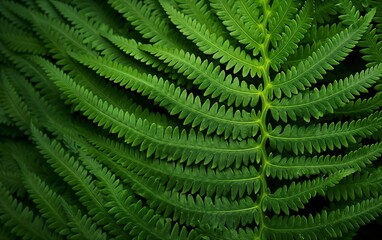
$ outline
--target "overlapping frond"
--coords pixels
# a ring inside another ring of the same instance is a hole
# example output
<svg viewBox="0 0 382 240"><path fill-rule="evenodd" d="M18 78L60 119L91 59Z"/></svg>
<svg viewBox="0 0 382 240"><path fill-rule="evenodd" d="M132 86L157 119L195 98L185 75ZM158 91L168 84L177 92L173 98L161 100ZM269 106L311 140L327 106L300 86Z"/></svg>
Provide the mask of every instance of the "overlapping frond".
<svg viewBox="0 0 382 240"><path fill-rule="evenodd" d="M263 34L262 29L257 26L252 25L250 22L247 23L242 20L237 13L239 7L237 1L214 0L211 1L211 5L216 11L217 16L221 19L223 24L227 27L227 30L231 33L229 34L238 40L238 41L246 46L246 48L252 50L252 55L254 56L258 55L261 49L261 45L264 37ZM240 6L245 6L244 4Z"/></svg>
<svg viewBox="0 0 382 240"><path fill-rule="evenodd" d="M242 70L242 75L246 77L249 73L253 77L261 74L260 70L261 66L258 60L252 58L243 50L239 47L232 46L229 41L215 35L215 34L208 31L205 26L178 11L172 6L165 1L161 1L164 8L169 15L172 21L188 39L193 40L200 50L206 54L211 55L215 59L219 59L220 63L225 64L227 70L233 68L234 74Z"/></svg>
<svg viewBox="0 0 382 240"><path fill-rule="evenodd" d="M136 119L134 115L128 113L116 108L94 95L89 91L78 85L60 70L45 61L40 60L43 67L71 99L77 103L76 109L83 111L86 116L105 128L111 128L111 132L116 133L121 137L124 137L126 142L132 144L133 146L140 145L140 149L146 151L148 157L154 154L157 157L162 158L167 157L169 161L179 159L183 162L186 161L190 165L193 161L197 163L203 161L205 165L211 162L214 167L224 168L233 164L233 163L255 161L258 154L258 146L255 141L250 141L232 142L228 143L217 138L212 138L190 131L187 135L186 131L180 131L179 128L165 127L147 121L143 119ZM77 98L76 95L82 97Z"/></svg>
<svg viewBox="0 0 382 240"><path fill-rule="evenodd" d="M339 171L330 175L326 177L319 177L315 179L311 180L306 180L298 183L294 182L288 186L284 185L282 188L278 188L274 193L267 195L264 199L264 207L271 209L277 214L279 214L281 210L289 216L290 210L298 211L298 209L303 208L306 203L308 203L309 199L316 196L316 194L325 195L325 191L328 187L332 187L336 185L340 180L354 172L354 170L348 169L350 170Z"/></svg>
<svg viewBox="0 0 382 240"><path fill-rule="evenodd" d="M158 13L164 10L160 9L153 9L150 5L145 3L141 1L133 0L110 0L111 6L121 13L122 13L125 18L134 26L137 31L139 31L143 38L149 39L151 43L156 43L164 45L170 47L184 47L179 39L182 39L178 32L174 33L171 29L169 19L162 17L162 13Z"/></svg>
<svg viewBox="0 0 382 240"><path fill-rule="evenodd" d="M117 174L121 172L130 172L130 174L136 174L148 178L155 175L167 189L172 189L184 193L191 192L191 194L197 193L202 196L229 196L234 200L237 196L242 197L246 194L257 193L260 187L260 180L255 168L251 167L238 170L227 169L220 171L210 170L199 167L189 169L173 163L169 163L146 159L144 154L139 152L134 149L130 149L122 143L113 141L92 135L89 135L90 141L96 146L97 150L87 145L87 147L94 157L115 171ZM169 167L173 170L170 172L166 171Z"/></svg>
<svg viewBox="0 0 382 240"><path fill-rule="evenodd" d="M108 210L104 205L104 198L99 188L92 182L93 178L84 167L65 151L61 144L55 140L51 141L47 136L43 135L39 130L32 128L34 139L38 145L38 148L41 150L42 154L46 156L50 165L54 168L58 175L62 176L65 181L72 187L79 197L79 199L88 209L89 214L97 221L97 224L108 230L114 235L124 235L121 227L118 225L116 220L110 216Z"/></svg>
<svg viewBox="0 0 382 240"><path fill-rule="evenodd" d="M362 174L358 173L352 176L347 177L340 185L335 188L331 188L327 190L327 196L332 202L335 198L336 201L346 200L350 199L354 200L359 197L364 197L368 198L373 197L378 197L381 190L382 185L382 181L381 168L379 167L376 169L366 171Z"/></svg>
<svg viewBox="0 0 382 240"><path fill-rule="evenodd" d="M366 70L351 76L342 80L336 80L329 84L322 86L319 90L316 88L311 91L309 91L295 95L290 98L283 98L280 100L274 100L270 109L273 117L276 120L282 119L285 122L287 122L287 116L295 121L297 117L301 117L306 121L310 121L311 116L317 119L323 116L326 112L333 113L335 109L343 106L356 97L353 97L367 91L382 75L382 64L377 65L377 66L366 69Z"/></svg>
<svg viewBox="0 0 382 240"><path fill-rule="evenodd" d="M66 202L62 201L63 209L64 209L69 221L67 222L67 226L71 228L71 232L67 239L80 240L82 239L93 240L95 239L104 240L108 239L107 235L99 228L93 222L91 218L87 216L82 214L80 210L74 211L73 207L69 206Z"/></svg>
<svg viewBox="0 0 382 240"><path fill-rule="evenodd" d="M11 232L18 236L24 239L41 240L39 239L50 240L58 240L62 238L57 235L53 233L46 227L44 222L40 216L34 214L32 210L31 210L22 203L16 199L0 184L0 221L5 227L11 228Z"/></svg>
<svg viewBox="0 0 382 240"><path fill-rule="evenodd" d="M285 1L273 1L273 3L271 7L273 9L272 14L269 19L269 25L270 39L273 46L275 47L278 45L278 41L282 40L282 34L284 30L288 23L292 20L293 15L297 12L297 3L292 0L289 0Z"/></svg>
<svg viewBox="0 0 382 240"><path fill-rule="evenodd" d="M46 224L51 230L55 231L59 234L64 236L69 233L67 226L67 218L63 214L63 210L60 199L57 193L52 190L41 178L34 174L30 172L23 172L24 181L25 185L30 195L37 206L42 217L46 219Z"/></svg>
<svg viewBox="0 0 382 240"><path fill-rule="evenodd" d="M382 201L381 197L377 198L373 198L362 201L353 205L344 207L346 208L329 211L324 210L320 213L315 215L309 215L308 217L296 215L298 216L278 217L276 216L271 219L267 219L266 226L264 230L266 236L270 239L297 239L302 237L310 239L323 239L341 237L343 234L355 229L359 228L359 226L374 220L381 211Z"/></svg>
<svg viewBox="0 0 382 240"><path fill-rule="evenodd" d="M88 66L94 70L99 74L128 89L136 91L144 96L148 96L149 99L152 99L161 106L167 109L171 115L178 114L180 119L184 119L184 124L190 124L194 127L199 126L201 131L206 129L208 134L216 131L218 135L224 134L226 138L231 135L235 138L239 136L243 138L256 135L258 128L256 125L258 117L254 111L250 113L243 111L234 111L232 107L226 109L224 105L220 106L216 103L212 105L209 100L203 101L198 97L180 88L166 80L151 75L141 74L135 70L100 57L96 58L87 58L77 55L72 55L82 63Z"/></svg>
<svg viewBox="0 0 382 240"><path fill-rule="evenodd" d="M285 30L281 34L281 39L277 45L270 52L270 56L271 66L274 70L278 70L281 64L287 60L287 57L295 52L298 46L297 44L304 36L307 30L310 26L310 23L312 19L310 16L312 5L311 1L307 1L306 5L304 6L296 16L296 19L291 20L290 23L285 26ZM277 32L276 27L274 32Z"/></svg>
<svg viewBox="0 0 382 240"><path fill-rule="evenodd" d="M299 90L303 90L308 87L318 79L323 79L322 75L326 73L328 70L332 70L334 65L338 65L338 62L343 60L357 43L366 30L368 25L372 19L375 12L375 10L369 13L364 17L358 20L355 24L335 35L327 41L310 56L305 60L299 63L297 67L293 67L286 72L282 72L276 75L275 79L272 84L272 90L276 97L280 98L283 94L290 98L292 94L297 94Z"/></svg>
<svg viewBox="0 0 382 240"><path fill-rule="evenodd" d="M305 152L305 150L311 153L314 151L319 152L324 151L327 149L333 150L335 147L339 149L343 146L347 146L351 143L355 143L356 141L355 137L360 136L362 137L369 136L378 131L382 128L381 121L382 121L381 112L376 112L368 117L356 121L354 120L349 122L347 121L343 123L340 122L336 123L311 125L307 127L301 127L294 125L287 125L283 128L279 127L274 129L270 134L270 145L274 148L281 152L285 149L296 154ZM318 139L317 136L321 136Z"/></svg>
<svg viewBox="0 0 382 240"><path fill-rule="evenodd" d="M268 176L272 176L273 178L288 179L297 178L303 176L308 176L321 173L326 174L334 173L335 172L346 169L351 169L360 170L368 165L373 161L378 159L382 153L382 143L376 143L378 144L366 145L343 156L339 155L337 156L323 155L311 157L307 157L303 156L299 157L283 157L280 155L270 157L269 163L265 171Z"/></svg>
<svg viewBox="0 0 382 240"><path fill-rule="evenodd" d="M199 85L199 89L204 91L204 95L210 95L215 98L219 97L220 102L226 101L229 106L235 103L235 106L247 106L248 104L253 107L257 104L259 96L258 90L252 85L248 86L245 81L240 82L238 78L234 78L230 75L226 74L219 66L216 67L211 63L206 60L202 61L200 57L195 56L194 54L175 49L168 49L157 46L151 46L147 45L140 48L153 54L161 60L168 64L171 67L175 68L189 79L193 81L194 84Z"/></svg>

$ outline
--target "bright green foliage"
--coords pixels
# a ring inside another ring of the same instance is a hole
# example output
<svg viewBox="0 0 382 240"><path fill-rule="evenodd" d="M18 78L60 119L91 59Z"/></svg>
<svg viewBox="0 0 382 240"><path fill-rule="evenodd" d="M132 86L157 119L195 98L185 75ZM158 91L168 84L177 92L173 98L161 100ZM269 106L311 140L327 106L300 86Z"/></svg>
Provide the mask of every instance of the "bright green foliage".
<svg viewBox="0 0 382 240"><path fill-rule="evenodd" d="M90 0L4 0L0 4L0 239L54 239L124 240L128 239L199 240L225 240L369 239L368 230L381 223L382 215L382 7L381 1L319 0Z"/></svg>

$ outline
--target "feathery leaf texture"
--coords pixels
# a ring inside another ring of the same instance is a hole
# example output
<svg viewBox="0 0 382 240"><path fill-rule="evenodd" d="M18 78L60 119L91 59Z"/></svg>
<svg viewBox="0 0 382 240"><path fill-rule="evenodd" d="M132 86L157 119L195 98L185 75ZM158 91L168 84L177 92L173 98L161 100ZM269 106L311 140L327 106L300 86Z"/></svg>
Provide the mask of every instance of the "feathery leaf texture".
<svg viewBox="0 0 382 240"><path fill-rule="evenodd" d="M191 240L214 239L225 240L370 239L368 228L380 225L382 210L382 6L379 1L289 0L110 0L106 1L6 0L0 2L0 171L0 239L76 239L115 240L136 239Z"/></svg>

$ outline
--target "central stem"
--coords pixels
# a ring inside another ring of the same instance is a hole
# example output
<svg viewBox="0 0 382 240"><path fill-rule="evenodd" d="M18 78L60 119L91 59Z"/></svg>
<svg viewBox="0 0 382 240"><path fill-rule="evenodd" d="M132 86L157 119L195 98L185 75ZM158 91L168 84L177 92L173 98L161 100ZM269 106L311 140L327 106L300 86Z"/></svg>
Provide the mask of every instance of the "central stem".
<svg viewBox="0 0 382 240"><path fill-rule="evenodd" d="M269 191L265 174L265 169L268 162L268 156L266 146L269 135L267 128L267 119L266 119L269 108L269 87L271 83L270 74L270 59L268 54L270 38L270 35L267 30L267 22L269 18L270 12L269 0L263 0L263 11L264 19L262 23L264 37L264 41L260 49L261 54L262 70L263 85L263 89L260 95L262 107L260 119L260 126L261 138L260 142L261 150L261 156L259 174L262 184L259 192L259 196L256 202L256 207L259 211L258 230L258 234L255 234L255 240L263 240L263 235L265 216L265 207L263 203L264 198L269 194Z"/></svg>

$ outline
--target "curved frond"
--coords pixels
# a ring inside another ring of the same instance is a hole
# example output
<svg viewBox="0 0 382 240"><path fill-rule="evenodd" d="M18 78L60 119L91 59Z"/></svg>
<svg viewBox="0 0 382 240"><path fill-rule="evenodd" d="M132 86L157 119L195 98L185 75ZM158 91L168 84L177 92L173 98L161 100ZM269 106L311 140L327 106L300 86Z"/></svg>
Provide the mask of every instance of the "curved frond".
<svg viewBox="0 0 382 240"><path fill-rule="evenodd" d="M367 30L367 27L375 14L375 10L373 10L364 17L359 20L348 28L330 38L307 59L299 63L297 67L293 67L286 72L282 72L277 74L272 84L272 90L276 97L280 98L283 94L290 98L292 94L297 94L299 90L303 90L307 87L311 86L311 83L316 83L316 79L322 79L322 75L326 73L327 70L332 70L334 65L336 65L345 58L361 38L363 33Z"/></svg>
<svg viewBox="0 0 382 240"><path fill-rule="evenodd" d="M171 231L171 222L156 213L151 209L143 205L142 201L136 199L132 193L122 185L118 179L109 171L101 165L93 161L89 161L84 158L84 162L93 174L97 177L99 181L103 183L103 190L108 199L106 206L111 210L108 211L117 218L119 223L124 225L124 230L129 232L133 236L139 236L147 238L161 239L163 237L168 239Z"/></svg>
<svg viewBox="0 0 382 240"><path fill-rule="evenodd" d="M68 219L67 225L71 228L71 233L69 234L68 239L79 240L84 240L82 239L91 240L104 240L108 239L106 234L102 232L102 229L98 228L96 224L94 224L91 218L81 213L80 209L76 211L64 201L61 201L62 207L64 209Z"/></svg>
<svg viewBox="0 0 382 240"><path fill-rule="evenodd" d="M76 104L76 109L83 111L86 116L105 128L111 128L111 133L118 133L118 137L124 137L127 143L131 143L134 146L140 145L141 151L146 150L148 157L154 154L157 157L162 158L167 157L169 161L179 159L183 162L190 164L194 162L198 163L202 161L206 164L212 163L214 167L224 168L234 163L253 161L257 158L258 152L258 146L255 141L228 142L198 134L193 131L187 134L186 131L180 131L179 128L165 127L140 119L136 119L134 115L128 113L116 108L94 95L89 91L78 85L68 76L54 66L40 59L39 61L48 73L64 91ZM76 95L81 97L77 98Z"/></svg>
<svg viewBox="0 0 382 240"><path fill-rule="evenodd" d="M196 44L199 48L202 51L206 54L211 55L215 59L220 59L220 63L225 64L227 70L234 68L232 72L236 73L242 70L242 75L246 77L249 73L253 77L256 75L261 75L261 66L257 60L252 58L239 47L232 46L228 40L225 40L221 37L217 37L215 34L208 31L205 26L176 10L169 4L167 2L161 1L172 22L180 29L180 31Z"/></svg>
<svg viewBox="0 0 382 240"><path fill-rule="evenodd" d="M379 168L367 171L364 173L358 173L354 175L346 177L340 185L336 186L336 188L329 188L326 193L327 196L330 201L336 200L337 201L345 200L345 201L349 199L354 200L358 197L368 198L373 197L379 197L382 189L382 170L380 166Z"/></svg>
<svg viewBox="0 0 382 240"><path fill-rule="evenodd" d="M367 145L350 152L345 155L332 156L328 155L323 155L311 157L307 157L303 156L299 157L282 157L281 155L271 156L266 169L266 175L274 178L276 177L280 179L291 179L306 175L307 176L321 173L325 174L329 174L346 169L351 169L360 170L379 158L382 154L382 142L370 145Z"/></svg>
<svg viewBox="0 0 382 240"><path fill-rule="evenodd" d="M30 195L37 206L42 217L46 218L46 223L49 228L54 231L61 235L66 235L70 232L66 225L67 224L67 220L63 213L64 209L62 208L60 199L58 194L51 189L42 179L33 173L24 171L23 173L24 181L26 187Z"/></svg>
<svg viewBox="0 0 382 240"><path fill-rule="evenodd" d="M373 113L374 112L379 109L382 105L382 93L377 91L376 95L366 99L357 99L356 101L352 101L342 107L338 108L335 112L335 114L339 114L347 116L349 115L354 116L366 116Z"/></svg>
<svg viewBox="0 0 382 240"><path fill-rule="evenodd" d="M312 19L310 16L311 12L312 4L309 0L306 3L300 11L296 16L296 19L291 20L290 23L285 26L285 30L281 34L281 38L279 42L270 52L270 61L271 66L274 70L278 70L281 64L284 63L289 55L294 53L298 47L297 43L302 39L310 26ZM286 10L282 10L286 12Z"/></svg>
<svg viewBox="0 0 382 240"><path fill-rule="evenodd" d="M232 75L226 74L224 70L221 70L219 66L216 67L211 63L206 60L202 61L200 57L195 56L194 54L175 49L168 49L157 46L144 45L140 48L153 54L161 60L177 70L189 79L194 81L192 83L199 85L199 89L204 91L204 95L206 96L210 95L215 98L219 97L219 102L227 101L228 106L235 103L235 106L247 106L248 104L253 107L257 104L259 97L259 91L252 85L248 86L244 81L240 82L238 78L233 78Z"/></svg>
<svg viewBox="0 0 382 240"><path fill-rule="evenodd" d="M24 207L24 205L12 196L0 183L0 221L5 226L12 229L11 231L16 235L24 239L39 240L57 240L62 239L57 235L53 233L46 227L44 222L39 216L34 214L28 207Z"/></svg>
<svg viewBox="0 0 382 240"><path fill-rule="evenodd" d="M117 173L126 171L146 177L155 176L165 185L167 190L172 189L179 192L185 193L191 191L191 195L197 193L201 196L229 196L234 200L237 196L242 197L246 194L257 193L260 187L260 183L259 176L255 168L250 166L246 168L235 170L229 169L221 170L207 170L201 167L188 168L184 168L179 164L163 162L155 160L146 159L144 154L134 149L130 149L122 143L116 142L91 135L85 135L91 138L90 142L96 146L97 150L87 145L85 145L92 155L106 165L111 168ZM170 172L166 171L169 167L173 170Z"/></svg>
<svg viewBox="0 0 382 240"><path fill-rule="evenodd" d="M142 1L134 0L109 0L109 2L114 9L123 14L123 15L141 34L145 38L150 40L150 42L164 45L170 47L180 48L184 48L184 44L178 40L183 38L176 32L172 31L169 26L170 22L168 19L164 18L157 13L162 9L153 9L150 5L146 4Z"/></svg>
<svg viewBox="0 0 382 240"><path fill-rule="evenodd" d="M22 131L29 131L28 127L30 123L32 118L29 110L27 106L22 100L15 89L12 85L10 80L3 70L0 73L1 78L0 82L3 94L0 96L0 100L2 107L3 105L3 110L6 116L13 120L13 123L17 125Z"/></svg>
<svg viewBox="0 0 382 240"><path fill-rule="evenodd" d="M222 22L227 28L231 36L235 37L238 41L246 46L246 48L252 50L252 55L256 57L259 53L262 46L264 36L261 28L252 25L252 24L244 22L243 19L239 18L240 15L237 15L238 9L238 5L237 1L229 0L211 0L211 5L216 11L217 16L222 20Z"/></svg>
<svg viewBox="0 0 382 240"><path fill-rule="evenodd" d="M382 63L376 66L350 76L342 80L335 81L326 85L322 86L320 90L316 88L311 91L300 93L291 97L290 99L286 98L282 98L281 100L274 100L270 108L273 117L276 121L280 118L285 122L287 122L287 116L295 121L297 117L302 117L304 120L309 122L311 116L317 119L323 116L327 112L333 113L335 109L343 106L351 100L355 98L354 96L366 92L382 75Z"/></svg>
<svg viewBox="0 0 382 240"><path fill-rule="evenodd" d="M269 29L270 39L273 46L275 48L278 44L278 40L279 42L282 38L282 33L284 30L287 24L291 21L292 17L297 11L297 9L296 2L292 0L288 0L284 1L276 0L277 1L273 1L273 3L271 7L272 11L271 12L272 14L269 19Z"/></svg>
<svg viewBox="0 0 382 240"><path fill-rule="evenodd" d="M123 231L114 218L109 215L108 211L105 207L104 197L101 193L100 189L92 182L93 178L92 177L85 168L64 150L60 143L55 140L51 141L48 137L35 128L32 128L32 135L43 155L47 157L47 161L54 168L58 175L62 176L64 180L70 185L79 197L80 202L87 207L90 215L97 221L97 224L110 231L111 234L124 236Z"/></svg>
<svg viewBox="0 0 382 240"><path fill-rule="evenodd" d="M280 127L274 129L270 134L270 145L281 153L285 149L296 154L305 152L305 150L311 153L314 151L318 152L325 151L327 148L331 150L335 147L340 149L343 146L348 146L349 143L356 143L356 136L364 137L368 136L380 130L382 118L381 117L381 112L377 112L368 117L360 120L341 123L341 122L336 123L311 125L308 127L299 127L295 125L288 125L283 129Z"/></svg>
<svg viewBox="0 0 382 240"><path fill-rule="evenodd" d="M333 173L326 177L319 177L315 179L311 180L307 180L297 183L293 182L288 186L284 185L283 187L279 188L273 193L268 195L263 199L264 203L264 207L268 209L272 209L276 214L279 214L281 210L289 216L290 210L298 211L298 209L304 208L305 204L308 203L309 199L316 196L317 194L324 195L327 188L332 187L339 183L340 180L354 172L351 168L347 170L340 171Z"/></svg>
<svg viewBox="0 0 382 240"><path fill-rule="evenodd" d="M218 36L226 37L229 34L227 34L223 24L219 21L217 17L209 8L210 4L208 1L202 0L176 0L176 2L179 7L184 14L191 17L191 18L196 20L207 27L210 32L214 32Z"/></svg>
<svg viewBox="0 0 382 240"><path fill-rule="evenodd" d="M258 118L254 111L250 113L243 111L233 111L232 107L226 109L225 105L219 106L217 103L211 104L209 100L202 102L199 96L194 97L193 93L188 93L187 90L183 90L166 80L150 75L142 74L133 69L115 62L109 61L100 57L96 58L87 58L77 55L72 55L76 58L83 64L88 66L94 70L99 74L128 89L135 91L153 100L161 106L167 109L171 115L178 114L180 119L184 119L184 124L191 124L193 127L198 126L201 131L206 129L208 134L215 132L219 135L223 135L227 138L232 135L234 139L239 136L243 138L255 136L258 130L257 122Z"/></svg>
<svg viewBox="0 0 382 240"><path fill-rule="evenodd" d="M344 208L330 211L325 210L315 216L311 215L307 217L303 216L273 217L272 219L267 218L266 220L265 235L270 239L297 239L302 237L310 239L320 239L340 237L345 233L359 228L360 226L370 222L382 211L382 197L365 200L356 204L348 206Z"/></svg>

